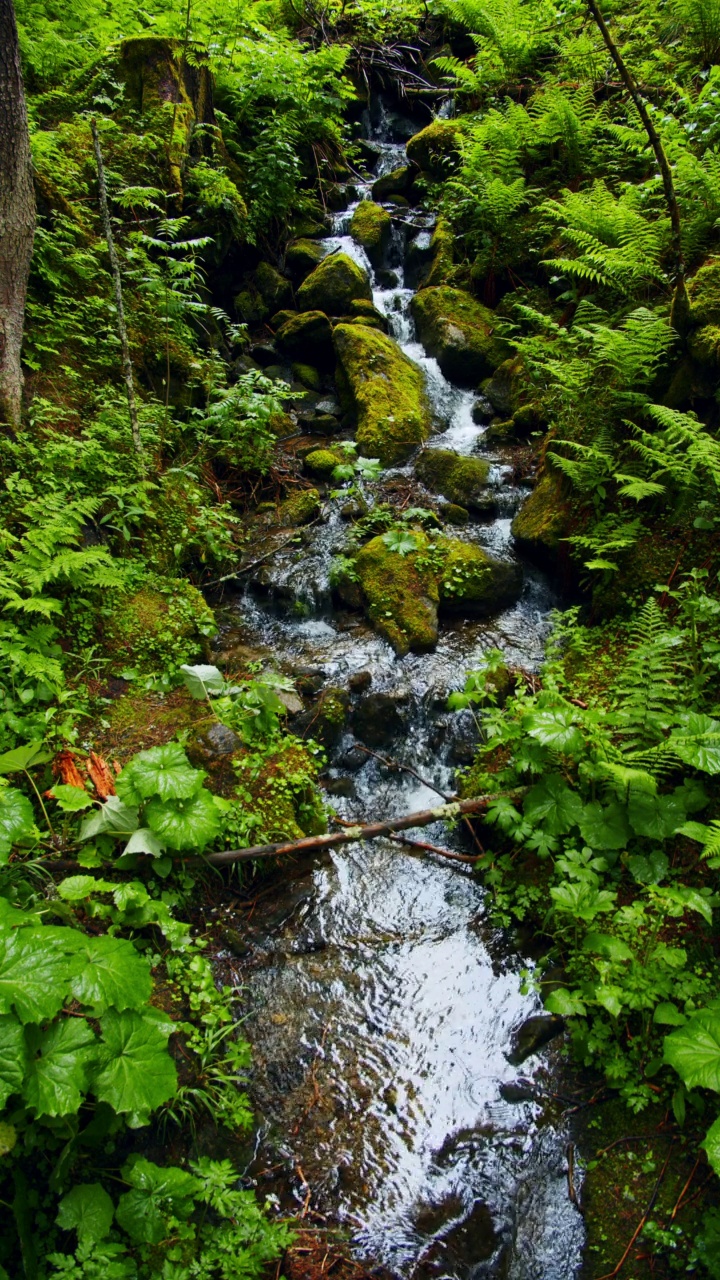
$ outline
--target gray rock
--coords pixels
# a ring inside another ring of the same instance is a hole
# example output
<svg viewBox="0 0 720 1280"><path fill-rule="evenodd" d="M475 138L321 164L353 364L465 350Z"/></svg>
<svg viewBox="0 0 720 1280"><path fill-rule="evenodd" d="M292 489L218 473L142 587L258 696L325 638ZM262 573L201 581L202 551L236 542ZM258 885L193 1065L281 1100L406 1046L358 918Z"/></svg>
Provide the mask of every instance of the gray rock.
<svg viewBox="0 0 720 1280"><path fill-rule="evenodd" d="M372 674L368 669L355 673L350 676L348 680L348 685L351 690L356 693L364 692L372 685Z"/></svg>
<svg viewBox="0 0 720 1280"><path fill-rule="evenodd" d="M354 711L352 717L352 728L357 737L370 748L387 747L396 738L405 733L405 723L398 707L397 699L385 693L375 693L363 698Z"/></svg>
<svg viewBox="0 0 720 1280"><path fill-rule="evenodd" d="M232 754L240 745L240 739L230 728L221 723L211 725L203 736L203 743L208 754L219 757Z"/></svg>
<svg viewBox="0 0 720 1280"><path fill-rule="evenodd" d="M513 1031L511 1038L511 1051L505 1055L512 1065L519 1065L565 1031L565 1021L561 1016L553 1014L538 1014L528 1018Z"/></svg>

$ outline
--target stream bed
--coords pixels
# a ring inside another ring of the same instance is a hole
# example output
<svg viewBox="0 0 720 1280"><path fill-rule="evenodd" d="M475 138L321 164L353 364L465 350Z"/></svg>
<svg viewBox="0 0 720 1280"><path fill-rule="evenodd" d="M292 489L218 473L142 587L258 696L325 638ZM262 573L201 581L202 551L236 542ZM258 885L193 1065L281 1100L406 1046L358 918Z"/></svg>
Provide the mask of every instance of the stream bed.
<svg viewBox="0 0 720 1280"><path fill-rule="evenodd" d="M347 1229L358 1257L406 1277L504 1277L508 1280L570 1280L580 1268L584 1236L581 1214L568 1195L566 1150L570 1135L558 1109L538 1099L554 1093L554 1051L542 1050L518 1068L507 1060L512 1030L541 1008L537 995L524 994L523 971L532 968L487 921L484 891L468 867L404 849L388 840L345 847L296 870L250 913L247 961L234 962L244 1010L243 1031L254 1047L250 1090L258 1122L255 1156L247 1172L261 1190L319 1225L339 1223ZM472 726L447 712L447 697L491 648L500 648L510 664L534 670L541 660L555 597L542 573L525 564L522 596L512 608L489 620L443 622L436 651L399 658L363 621L333 612L329 567L346 530L337 498L327 503L326 518L268 564L264 596L248 590L236 603L246 644L272 651L280 665L308 673L320 686L363 689L358 712L333 746L326 777L336 811L347 821L396 816L439 803L438 793L453 793L455 770L468 756ZM369 273L375 306L388 317L391 335L423 370L439 429L428 445L489 458L497 515L491 522L468 524L460 533L501 558L514 559L510 523L524 495L502 457L483 450L483 428L472 419L477 393L451 386L415 339L402 267L410 245L424 249L432 224L426 212L397 209L392 262L397 285L380 287L364 253L347 234L354 203L336 218L324 248L348 253ZM404 145L387 113L379 110L366 129L379 157L374 178L403 164ZM425 829L421 839L461 849L460 838L441 825ZM414 773L388 768L376 755L390 755ZM356 184L355 198L368 199L371 184Z"/></svg>

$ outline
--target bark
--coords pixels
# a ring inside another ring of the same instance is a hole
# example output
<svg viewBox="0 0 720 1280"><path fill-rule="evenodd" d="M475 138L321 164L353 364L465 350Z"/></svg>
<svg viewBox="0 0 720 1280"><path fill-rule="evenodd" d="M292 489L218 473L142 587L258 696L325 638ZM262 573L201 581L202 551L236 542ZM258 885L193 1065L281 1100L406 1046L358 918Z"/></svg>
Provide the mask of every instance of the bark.
<svg viewBox="0 0 720 1280"><path fill-rule="evenodd" d="M35 229L35 201L26 107L13 0L0 0L0 415L15 430L20 424L23 377L20 360L27 288Z"/></svg>
<svg viewBox="0 0 720 1280"><path fill-rule="evenodd" d="M112 230L107 194L104 166L96 122L93 118L91 126L97 169L101 215L109 255L115 295L117 323L122 353L122 368L126 389L133 442L137 453L142 457L143 451L140 433L128 336L124 311L121 275Z"/></svg>
<svg viewBox="0 0 720 1280"><path fill-rule="evenodd" d="M481 812L498 796L479 797L443 804L432 810L417 811L403 817L382 822L349 827L340 832L304 838L298 841L257 846L245 849L218 852L207 855L206 861L212 865L221 866L245 860L328 849L345 844L377 839L396 832L430 825L438 821L451 821L467 815ZM512 792L515 797L525 792Z"/></svg>
<svg viewBox="0 0 720 1280"><path fill-rule="evenodd" d="M675 288L672 310L673 326L681 331L685 326L689 306L685 283L685 264L682 243L681 221L671 168L661 140L650 115L636 80L625 63L612 37L595 0L586 0L588 8L617 69L621 80L628 92L638 113L654 153L661 174L666 205L671 223L673 261L673 273Z"/></svg>

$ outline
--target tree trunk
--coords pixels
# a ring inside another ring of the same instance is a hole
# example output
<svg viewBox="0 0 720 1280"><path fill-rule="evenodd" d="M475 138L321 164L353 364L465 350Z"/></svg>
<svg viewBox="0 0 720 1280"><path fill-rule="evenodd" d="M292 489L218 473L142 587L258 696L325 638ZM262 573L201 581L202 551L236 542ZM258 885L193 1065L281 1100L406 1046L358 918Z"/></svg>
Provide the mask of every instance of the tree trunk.
<svg viewBox="0 0 720 1280"><path fill-rule="evenodd" d="M26 108L16 23L12 0L0 0L0 416L15 429L20 424L23 377L20 362L26 295L35 228L35 202Z"/></svg>

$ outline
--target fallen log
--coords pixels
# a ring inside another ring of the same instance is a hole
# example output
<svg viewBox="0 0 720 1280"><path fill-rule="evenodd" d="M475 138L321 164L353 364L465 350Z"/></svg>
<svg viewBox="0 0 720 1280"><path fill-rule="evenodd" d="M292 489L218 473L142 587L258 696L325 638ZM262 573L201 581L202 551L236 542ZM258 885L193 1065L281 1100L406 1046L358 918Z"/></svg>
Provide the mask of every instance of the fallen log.
<svg viewBox="0 0 720 1280"><path fill-rule="evenodd" d="M350 843L361 842L381 838L395 832L427 826L439 821L452 821L470 814L479 813L494 800L499 798L498 794L483 796L444 804L432 809L419 811L391 820L348 827L339 832L303 838L297 841L262 845L249 848L217 852L207 855L206 860L211 865L220 866L246 860L327 849Z"/></svg>

